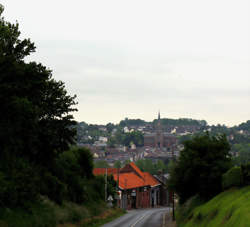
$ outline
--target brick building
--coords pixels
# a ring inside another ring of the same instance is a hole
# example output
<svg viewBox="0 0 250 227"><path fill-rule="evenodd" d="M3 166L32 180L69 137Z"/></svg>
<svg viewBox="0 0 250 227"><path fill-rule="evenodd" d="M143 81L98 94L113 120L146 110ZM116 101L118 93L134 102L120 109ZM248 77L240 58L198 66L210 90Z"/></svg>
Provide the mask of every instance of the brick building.
<svg viewBox="0 0 250 227"><path fill-rule="evenodd" d="M152 147L163 150L164 149L168 151L172 151L170 150L177 145L177 137L169 133L163 132L161 125L160 112L158 114L158 119L156 128L155 132L148 133L144 135L144 146L147 147Z"/></svg>
<svg viewBox="0 0 250 227"><path fill-rule="evenodd" d="M107 174L113 174L114 178L119 184L119 189L121 192L121 198L118 202L118 205L122 208L126 209L143 208L155 207L161 204L161 183L154 177L149 173L143 172L133 163L129 163L124 167L119 170L114 168L107 168ZM95 175L106 174L106 168L97 168L93 170Z"/></svg>

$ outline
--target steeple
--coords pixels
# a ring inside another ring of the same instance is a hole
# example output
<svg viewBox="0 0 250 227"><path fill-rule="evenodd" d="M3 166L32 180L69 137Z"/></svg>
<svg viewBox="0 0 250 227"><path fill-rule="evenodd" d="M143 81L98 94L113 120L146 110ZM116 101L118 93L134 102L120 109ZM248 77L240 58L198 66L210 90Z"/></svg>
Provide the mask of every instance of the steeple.
<svg viewBox="0 0 250 227"><path fill-rule="evenodd" d="M157 131L161 131L161 124L160 113L160 109L158 112L158 116L157 127Z"/></svg>
<svg viewBox="0 0 250 227"><path fill-rule="evenodd" d="M160 109L158 112L158 120L160 120Z"/></svg>

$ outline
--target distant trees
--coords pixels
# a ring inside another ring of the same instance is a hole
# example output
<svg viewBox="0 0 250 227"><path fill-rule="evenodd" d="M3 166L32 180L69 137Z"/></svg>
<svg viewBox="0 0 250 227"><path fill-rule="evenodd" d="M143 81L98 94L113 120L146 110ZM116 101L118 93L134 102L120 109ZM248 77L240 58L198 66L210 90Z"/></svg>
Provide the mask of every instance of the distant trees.
<svg viewBox="0 0 250 227"><path fill-rule="evenodd" d="M154 163L151 159L143 159L136 161L136 164L142 171L147 172L148 172L154 175L155 174L159 174L159 172L166 173L168 171L168 167L162 160L158 160L158 161Z"/></svg>
<svg viewBox="0 0 250 227"><path fill-rule="evenodd" d="M236 144L232 146L232 152L236 155L233 159L233 161L235 165L239 165L246 164L250 162L250 143L244 143L240 144Z"/></svg>
<svg viewBox="0 0 250 227"><path fill-rule="evenodd" d="M238 127L238 130L245 130L250 132L250 120L249 120L245 122L240 124Z"/></svg>
<svg viewBox="0 0 250 227"><path fill-rule="evenodd" d="M124 120L120 121L119 126L121 127L123 127L128 126L126 127L135 126L141 126L146 124L147 122L143 120L139 119L131 119L125 118Z"/></svg>
<svg viewBox="0 0 250 227"><path fill-rule="evenodd" d="M132 131L134 132L126 133L125 133L122 139L121 143L126 146L130 146L131 144L135 144L137 146L143 146L144 142L144 137L142 132L138 131Z"/></svg>
<svg viewBox="0 0 250 227"><path fill-rule="evenodd" d="M121 168L122 166L122 165L121 161L117 160L116 162L115 160L114 167L115 168Z"/></svg>
<svg viewBox="0 0 250 227"><path fill-rule="evenodd" d="M184 150L181 151L180 156L171 172L171 175L169 183L172 188L176 191L180 198L180 202L182 203L192 196L198 194L204 199L208 199L222 191L222 176L231 166L231 158L229 153L230 147L225 135L214 136L210 136L209 134L202 135L196 136L192 139L184 142Z"/></svg>
<svg viewBox="0 0 250 227"><path fill-rule="evenodd" d="M207 124L208 123L204 120L196 120L187 118L173 119L163 118L161 119L161 123L164 127L164 125L179 126L206 126ZM153 122L154 126L155 124L156 126L158 119L155 119Z"/></svg>
<svg viewBox="0 0 250 227"><path fill-rule="evenodd" d="M97 168L109 168L110 167L108 163L104 160L98 160L100 161L96 161L94 164L94 167Z"/></svg>
<svg viewBox="0 0 250 227"><path fill-rule="evenodd" d="M134 131L126 133L125 134L122 130L118 130L115 135L110 137L108 140L108 146L113 147L116 145L120 144L125 146L129 147L133 144L134 144L139 147L144 145L144 136L142 132L138 131Z"/></svg>

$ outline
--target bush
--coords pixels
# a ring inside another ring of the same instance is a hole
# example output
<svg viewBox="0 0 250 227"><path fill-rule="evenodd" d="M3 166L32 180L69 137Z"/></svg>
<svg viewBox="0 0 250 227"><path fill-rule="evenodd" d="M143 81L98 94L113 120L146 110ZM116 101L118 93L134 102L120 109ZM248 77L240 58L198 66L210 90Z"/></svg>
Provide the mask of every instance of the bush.
<svg viewBox="0 0 250 227"><path fill-rule="evenodd" d="M42 195L45 195L53 201L61 205L66 192L66 187L58 178L54 176L50 173L49 172L45 172L43 176L43 181L41 185L41 191L40 191Z"/></svg>
<svg viewBox="0 0 250 227"><path fill-rule="evenodd" d="M228 188L236 186L237 187L242 186L243 182L242 171L240 167L233 167L224 174L223 173L222 180L223 189L228 189Z"/></svg>
<svg viewBox="0 0 250 227"><path fill-rule="evenodd" d="M243 165L241 165L241 169L243 178L243 185L245 185L243 186L250 185L250 163Z"/></svg>
<svg viewBox="0 0 250 227"><path fill-rule="evenodd" d="M13 160L13 166L8 169L3 169L0 173L0 207L19 207L26 206L30 202L37 200L39 193L39 179L37 175L36 169L25 160L21 159Z"/></svg>

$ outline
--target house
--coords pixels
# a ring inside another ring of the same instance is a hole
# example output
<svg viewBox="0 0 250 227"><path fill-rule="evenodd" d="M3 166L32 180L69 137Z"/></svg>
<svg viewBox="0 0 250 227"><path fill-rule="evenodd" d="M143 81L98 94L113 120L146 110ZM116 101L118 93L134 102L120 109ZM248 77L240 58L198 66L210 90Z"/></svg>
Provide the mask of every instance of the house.
<svg viewBox="0 0 250 227"><path fill-rule="evenodd" d="M94 175L99 175L112 174L117 182L119 186L119 190L121 193L121 197L118 201L118 206L124 209L144 208L155 207L161 205L161 183L154 177L149 173L143 172L132 162L120 169L112 168L107 168L107 170L104 168L97 168L93 170Z"/></svg>

